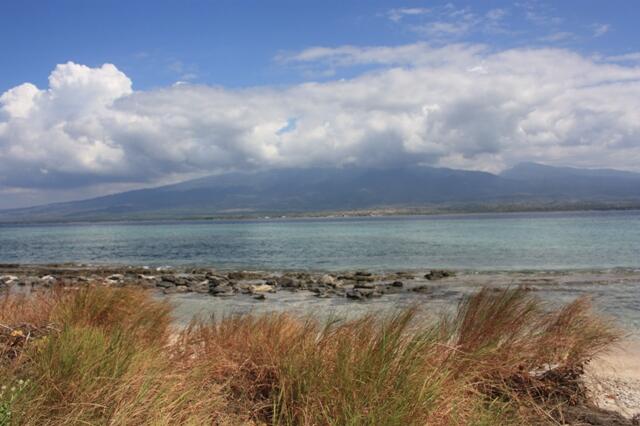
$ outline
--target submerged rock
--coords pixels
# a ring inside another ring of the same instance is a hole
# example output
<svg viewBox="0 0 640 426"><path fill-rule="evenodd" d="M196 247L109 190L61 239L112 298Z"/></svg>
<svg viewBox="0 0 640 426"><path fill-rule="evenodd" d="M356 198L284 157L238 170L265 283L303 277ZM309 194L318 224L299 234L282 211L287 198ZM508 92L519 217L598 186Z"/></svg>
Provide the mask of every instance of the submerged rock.
<svg viewBox="0 0 640 426"><path fill-rule="evenodd" d="M382 294L373 289L369 288L355 288L350 290L345 293L346 297L351 299L362 300L375 297L380 297Z"/></svg>
<svg viewBox="0 0 640 426"><path fill-rule="evenodd" d="M426 285L419 285L421 286L417 286L410 289L410 291L418 293L427 293L432 291L432 288Z"/></svg>
<svg viewBox="0 0 640 426"><path fill-rule="evenodd" d="M227 278L230 280L244 280L259 279L261 278L261 274L257 272L243 271L234 271L227 273Z"/></svg>
<svg viewBox="0 0 640 426"><path fill-rule="evenodd" d="M427 273L423 276L428 280L437 280L441 279L455 276L455 273L451 271L443 270L432 270Z"/></svg>
<svg viewBox="0 0 640 426"><path fill-rule="evenodd" d="M221 284L213 286L212 287L210 283L209 292L209 293L215 296L229 296L234 294L235 292L234 288L227 283L223 283L225 284Z"/></svg>

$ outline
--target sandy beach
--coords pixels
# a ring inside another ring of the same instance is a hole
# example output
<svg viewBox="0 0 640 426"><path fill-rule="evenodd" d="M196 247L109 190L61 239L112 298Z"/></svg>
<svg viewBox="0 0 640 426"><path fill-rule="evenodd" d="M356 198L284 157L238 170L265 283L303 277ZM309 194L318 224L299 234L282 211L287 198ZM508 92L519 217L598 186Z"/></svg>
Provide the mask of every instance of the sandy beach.
<svg viewBox="0 0 640 426"><path fill-rule="evenodd" d="M636 421L640 420L640 340L632 339L624 342L589 365L585 377L594 401L600 408L617 412L627 418L631 419L635 417Z"/></svg>

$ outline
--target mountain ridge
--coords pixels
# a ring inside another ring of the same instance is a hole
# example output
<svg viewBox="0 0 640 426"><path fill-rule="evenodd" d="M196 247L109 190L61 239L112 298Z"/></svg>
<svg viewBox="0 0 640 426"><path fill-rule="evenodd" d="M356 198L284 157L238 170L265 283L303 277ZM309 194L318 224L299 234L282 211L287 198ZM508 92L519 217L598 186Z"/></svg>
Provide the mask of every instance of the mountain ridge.
<svg viewBox="0 0 640 426"><path fill-rule="evenodd" d="M556 208L563 205L608 205L618 203L640 206L640 174L608 169L585 169L549 166L535 163L522 163L499 174L443 168L417 166L381 169L353 168L296 168L220 174L153 188L141 189L82 200L0 211L0 222L20 222L92 220L123 220L153 218L179 218L242 215L258 215L262 213L303 214L312 212L343 211L389 208L417 209L422 208L442 209L447 206L462 210L481 205L500 209L510 205Z"/></svg>

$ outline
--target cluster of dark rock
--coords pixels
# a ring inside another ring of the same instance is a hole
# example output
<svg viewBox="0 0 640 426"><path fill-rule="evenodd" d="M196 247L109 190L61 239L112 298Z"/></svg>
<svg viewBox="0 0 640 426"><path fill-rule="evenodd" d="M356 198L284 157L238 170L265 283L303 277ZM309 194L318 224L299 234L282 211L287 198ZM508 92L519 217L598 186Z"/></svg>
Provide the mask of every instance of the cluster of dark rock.
<svg viewBox="0 0 640 426"><path fill-rule="evenodd" d="M12 265L0 265L0 288L22 287L34 290L56 286L65 287L76 287L84 285L133 286L158 289L165 294L190 293L208 294L217 297L223 297L241 294L248 295L258 299L266 299L269 294L279 291L307 291L318 297L343 297L354 300L362 300L379 297L388 294L408 291L421 292L428 290L427 281L443 279L452 276L452 271L431 270L424 274L417 274L410 272L399 272L380 274L361 271L342 273L297 272L229 271L224 272L205 268L188 269L133 267L67 265L28 266Z"/></svg>

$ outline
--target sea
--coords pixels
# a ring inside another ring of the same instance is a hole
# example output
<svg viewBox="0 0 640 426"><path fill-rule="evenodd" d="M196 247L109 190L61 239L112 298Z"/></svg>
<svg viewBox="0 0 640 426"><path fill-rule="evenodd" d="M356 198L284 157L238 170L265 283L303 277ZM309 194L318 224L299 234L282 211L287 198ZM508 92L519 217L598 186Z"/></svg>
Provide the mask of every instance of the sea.
<svg viewBox="0 0 640 426"><path fill-rule="evenodd" d="M567 301L584 294L591 294L598 309L617 318L633 333L640 331L640 281L633 278L640 275L640 211L584 211L567 212L472 214L385 217L267 218L252 220L230 220L0 225L0 263L40 264L61 263L144 265L151 268L188 266L275 271L297 270L312 271L422 271L432 269L452 269L466 276L486 276L508 285L516 275L531 274L533 280L546 276L556 277L538 288L540 296L552 302ZM320 299L280 291L271 304L260 303L241 297L221 300L205 295L174 295L179 315L186 319L195 312L286 310L356 312L402 306L416 302L409 296L386 296L375 301L362 303ZM419 303L445 308L474 288L459 279L449 289L443 283L442 297L422 298Z"/></svg>

